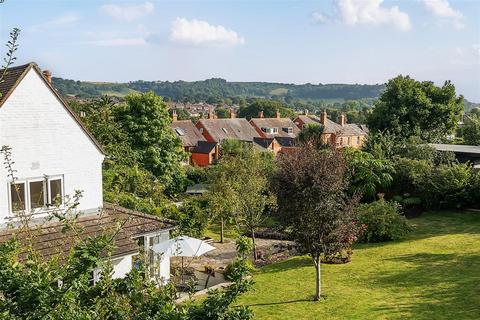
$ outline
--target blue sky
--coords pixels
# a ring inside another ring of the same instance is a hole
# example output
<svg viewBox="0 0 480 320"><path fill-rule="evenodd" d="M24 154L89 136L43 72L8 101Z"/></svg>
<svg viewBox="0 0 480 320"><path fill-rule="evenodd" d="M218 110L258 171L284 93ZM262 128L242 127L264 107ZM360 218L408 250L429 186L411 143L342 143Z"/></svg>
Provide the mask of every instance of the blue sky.
<svg viewBox="0 0 480 320"><path fill-rule="evenodd" d="M383 1L379 0L259 1L155 1L23 0L6 0L0 6L0 40L4 43L12 26L22 28L18 63L36 61L41 67L51 69L54 75L77 80L105 81L160 80L200 80L213 77L220 77L232 81L265 81L295 83L381 83L399 74L408 74L419 80L431 80L439 84L450 79L467 99L480 102L480 1L424 0Z"/></svg>

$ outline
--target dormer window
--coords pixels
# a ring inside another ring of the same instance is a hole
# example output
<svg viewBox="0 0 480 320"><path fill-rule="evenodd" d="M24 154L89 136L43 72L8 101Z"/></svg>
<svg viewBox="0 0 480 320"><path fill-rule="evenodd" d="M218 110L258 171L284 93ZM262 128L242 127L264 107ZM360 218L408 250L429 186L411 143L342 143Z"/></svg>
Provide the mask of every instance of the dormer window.
<svg viewBox="0 0 480 320"><path fill-rule="evenodd" d="M273 134L277 134L278 133L278 129L279 128L276 127L272 128L272 132Z"/></svg>
<svg viewBox="0 0 480 320"><path fill-rule="evenodd" d="M184 136L185 132L184 133L183 129L177 127L176 129L175 127L175 130L178 136Z"/></svg>
<svg viewBox="0 0 480 320"><path fill-rule="evenodd" d="M291 127L286 127L282 128L284 132L286 132L290 134L293 133L293 128Z"/></svg>

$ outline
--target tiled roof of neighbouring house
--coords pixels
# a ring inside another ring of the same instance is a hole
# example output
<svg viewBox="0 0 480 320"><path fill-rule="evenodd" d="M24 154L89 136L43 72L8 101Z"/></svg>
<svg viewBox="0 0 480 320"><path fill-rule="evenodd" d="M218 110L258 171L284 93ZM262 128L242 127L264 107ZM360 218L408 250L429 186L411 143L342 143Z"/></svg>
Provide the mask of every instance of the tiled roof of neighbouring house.
<svg viewBox="0 0 480 320"><path fill-rule="evenodd" d="M10 68L7 69L4 77L0 83L0 91L1 95L0 100L0 109L5 102L25 76L29 70L34 69L50 90L56 97L66 110L78 124L85 133L102 154L106 154L103 148L99 143L83 124L80 119L62 98L49 81L46 80L42 72L35 62L30 62L30 63L23 65ZM0 69L0 76L4 74L4 69Z"/></svg>
<svg viewBox="0 0 480 320"><path fill-rule="evenodd" d="M338 136L353 136L364 135L368 134L356 124L349 124L341 125L327 118L324 127L324 133L334 133ZM321 120L319 117L315 116L300 115L296 117L306 124L321 124Z"/></svg>
<svg viewBox="0 0 480 320"><path fill-rule="evenodd" d="M278 128L278 133L264 133L266 137L270 138L277 137L289 137L294 138L299 134L300 130L294 123L291 119L287 118L252 118L250 121L251 123L261 130L263 128ZM290 127L291 133L288 132Z"/></svg>
<svg viewBox="0 0 480 320"><path fill-rule="evenodd" d="M112 256L119 256L138 251L138 245L132 238L163 229L170 229L176 226L176 222L121 207L108 203L104 203L104 207L102 212L98 214L90 214L81 216L76 220L75 225L82 230L80 234L81 239L97 236L104 232L114 232L119 225L123 226L115 235ZM36 250L46 259L56 256L65 258L69 253L70 249L77 243L75 236L71 231L63 231L64 223L49 221L34 227L32 233L34 239L33 243ZM18 229L5 229L0 231L0 243L4 242L11 238L15 235L19 241L25 240L26 233Z"/></svg>
<svg viewBox="0 0 480 320"><path fill-rule="evenodd" d="M173 121L170 126L181 140L184 147L195 147L199 141L207 141L200 132L195 126L191 120L181 120L179 121Z"/></svg>
<svg viewBox="0 0 480 320"><path fill-rule="evenodd" d="M208 154L212 152L215 148L217 146L217 142L211 142L203 141L199 141L198 144L193 150L194 153Z"/></svg>
<svg viewBox="0 0 480 320"><path fill-rule="evenodd" d="M231 139L243 141L253 141L254 137L259 137L259 135L246 119L242 118L236 118L232 119L230 118L228 119L203 119L199 120L199 124L201 124L208 132L216 142L220 142L226 139Z"/></svg>

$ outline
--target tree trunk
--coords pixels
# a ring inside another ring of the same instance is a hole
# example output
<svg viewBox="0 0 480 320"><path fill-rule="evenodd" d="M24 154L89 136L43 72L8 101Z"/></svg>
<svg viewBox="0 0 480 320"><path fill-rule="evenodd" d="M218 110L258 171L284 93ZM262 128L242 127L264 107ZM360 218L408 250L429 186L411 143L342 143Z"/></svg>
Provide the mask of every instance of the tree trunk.
<svg viewBox="0 0 480 320"><path fill-rule="evenodd" d="M315 267L316 269L316 291L314 299L314 301L319 301L321 296L321 260L319 256L314 258L313 257Z"/></svg>
<svg viewBox="0 0 480 320"><path fill-rule="evenodd" d="M253 227L251 230L251 235L253 247L253 260L256 261L257 259L257 253L255 241L255 233Z"/></svg>
<svg viewBox="0 0 480 320"><path fill-rule="evenodd" d="M221 230L220 239L220 243L224 243L224 220L222 216L221 221Z"/></svg>

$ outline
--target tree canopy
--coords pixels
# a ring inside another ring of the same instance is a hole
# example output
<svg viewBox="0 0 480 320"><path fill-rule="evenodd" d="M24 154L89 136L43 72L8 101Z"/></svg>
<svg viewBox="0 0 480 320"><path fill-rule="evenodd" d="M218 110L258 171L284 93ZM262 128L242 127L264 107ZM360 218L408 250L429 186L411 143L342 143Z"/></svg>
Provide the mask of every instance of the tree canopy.
<svg viewBox="0 0 480 320"><path fill-rule="evenodd" d="M427 81L420 82L409 77L400 75L387 83L385 91L381 95L367 121L369 128L372 132L388 130L394 134L403 137L418 136L429 141L441 140L455 129L463 109L463 96L456 97L454 85L447 80L442 87L435 86L433 82Z"/></svg>

